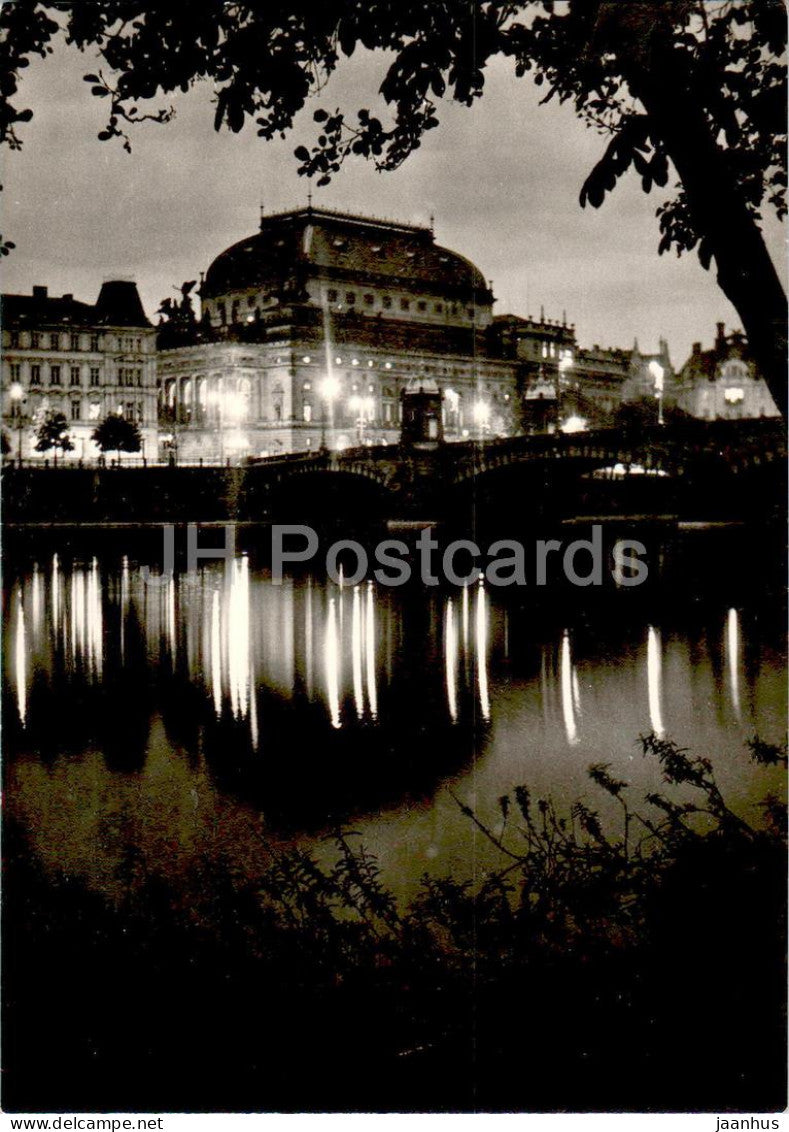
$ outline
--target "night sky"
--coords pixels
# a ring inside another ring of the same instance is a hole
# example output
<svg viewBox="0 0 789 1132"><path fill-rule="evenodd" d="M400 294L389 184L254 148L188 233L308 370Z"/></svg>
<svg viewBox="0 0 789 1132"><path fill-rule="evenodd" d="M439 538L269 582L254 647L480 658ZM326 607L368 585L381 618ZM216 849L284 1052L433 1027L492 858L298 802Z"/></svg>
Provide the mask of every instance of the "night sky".
<svg viewBox="0 0 789 1132"><path fill-rule="evenodd" d="M580 344L631 346L636 336L643 350L656 349L659 336L667 336L675 366L683 363L694 340L711 341L716 321L738 325L736 313L694 255L657 257L658 229L654 214L666 190L644 195L637 176L630 174L599 211L581 209L577 201L582 182L606 141L577 121L571 106L539 105L539 93L529 78L518 79L503 59L488 69L485 95L472 109L447 103L439 106L440 125L398 172L380 174L359 158L346 165L328 188L315 190L314 204L423 224L434 212L437 241L471 258L493 282L497 313L545 315L575 322ZM92 56L60 45L53 56L30 64L16 104L33 107L34 121L19 128L23 150L4 154L3 233L18 245L4 264L3 291L26 292L37 282L92 303L104 278L135 277L149 316L180 281L196 278L224 248L257 229L261 201L269 213L306 204L307 181L297 176L293 148L316 137L313 109L373 107L386 62L382 54L364 54L342 62L340 71L300 117L286 141L264 142L249 124L240 135L213 132L212 89L203 83L189 94L160 99L154 105L175 105L177 118L167 126L144 125L132 131L132 155L126 154L117 140L101 143L95 136L105 123L106 101L92 97L82 75L97 68ZM784 230L772 216L766 226L771 253L782 263Z"/></svg>

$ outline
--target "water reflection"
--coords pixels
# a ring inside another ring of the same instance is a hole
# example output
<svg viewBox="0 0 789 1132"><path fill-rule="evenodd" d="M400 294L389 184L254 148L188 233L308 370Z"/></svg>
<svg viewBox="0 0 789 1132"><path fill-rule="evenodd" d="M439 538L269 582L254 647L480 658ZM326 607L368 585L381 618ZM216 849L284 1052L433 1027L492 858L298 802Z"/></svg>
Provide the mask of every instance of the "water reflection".
<svg viewBox="0 0 789 1132"><path fill-rule="evenodd" d="M579 743L578 727L578 718L580 714L580 698L576 673L573 666L569 631L565 629L563 633L561 647L560 674L562 711L567 741L572 747Z"/></svg>
<svg viewBox="0 0 789 1132"><path fill-rule="evenodd" d="M728 610L726 625L726 653L732 704L737 721L742 719L740 696L739 666L740 660L739 627L739 619L737 610L732 608Z"/></svg>
<svg viewBox="0 0 789 1132"><path fill-rule="evenodd" d="M574 798L585 789L589 762L613 762L622 775L645 786L652 769L633 757L635 737L650 729L721 760L739 795L746 796L751 772L741 746L748 735L780 736L786 694L779 645L769 643L770 623L730 600L676 617L675 610L619 604L573 610L543 594L509 596L485 584L444 593L387 590L370 583L343 586L309 577L275 585L242 554L226 567L207 562L195 576L179 575L148 587L127 558L72 560L61 553L8 578L6 665L6 763L10 804L35 833L41 852L78 870L110 871L140 843L156 869L167 867L167 846L178 842L179 869L191 853L233 852L247 860L260 850L253 814L280 828L323 829L352 813L367 837L404 874L418 876L429 859L441 867L471 853L466 823L440 789L450 779L459 795L494 799L523 781L544 794Z"/></svg>
<svg viewBox="0 0 789 1132"><path fill-rule="evenodd" d="M663 738L665 734L662 711L663 682L662 673L662 658L660 634L651 624L648 629L647 652L647 671L650 721L651 728L659 738Z"/></svg>

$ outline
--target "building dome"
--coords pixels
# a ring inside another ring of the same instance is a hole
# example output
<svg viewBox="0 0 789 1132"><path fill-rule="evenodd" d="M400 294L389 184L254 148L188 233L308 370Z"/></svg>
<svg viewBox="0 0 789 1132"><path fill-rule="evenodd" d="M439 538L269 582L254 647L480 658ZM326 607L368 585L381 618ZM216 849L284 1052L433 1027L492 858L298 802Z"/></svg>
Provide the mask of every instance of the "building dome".
<svg viewBox="0 0 789 1132"><path fill-rule="evenodd" d="M317 276L338 282L367 280L379 286L405 287L462 301L492 301L486 281L479 269L461 255L435 245L431 229L310 208L264 217L259 232L222 252L208 268L200 294L204 300L255 289L278 290L289 281Z"/></svg>

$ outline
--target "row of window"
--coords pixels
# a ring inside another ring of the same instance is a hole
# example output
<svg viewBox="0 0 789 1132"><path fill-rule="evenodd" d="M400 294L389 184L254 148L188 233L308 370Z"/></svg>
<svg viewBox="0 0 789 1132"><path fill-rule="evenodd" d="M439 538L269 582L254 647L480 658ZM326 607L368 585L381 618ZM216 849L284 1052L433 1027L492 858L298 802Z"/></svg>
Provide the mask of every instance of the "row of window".
<svg viewBox="0 0 789 1132"><path fill-rule="evenodd" d="M45 333L31 330L28 335L29 340L28 345L30 349L43 349L48 348L52 350L68 349L72 351L79 351L86 349L91 352L100 352L103 338L98 334L83 335L78 332L71 332L67 335L57 332ZM142 351L142 339L138 337L118 337L116 346L119 350L138 353ZM9 334L9 348L14 349L22 348L22 333L18 330L11 330ZM105 345L110 346L110 341L106 340ZM83 345L87 338L88 343L87 347ZM67 339L69 345L63 345Z"/></svg>
<svg viewBox="0 0 789 1132"><path fill-rule="evenodd" d="M429 304L427 300L412 300L402 296L399 300L399 309L404 312L412 310L412 305L417 311L424 313L428 311ZM355 307L357 302L357 293L348 290L344 295L344 304L349 307ZM373 293L364 293L361 300L363 306L370 307L375 307L376 297ZM327 294L328 302L334 304L340 301L340 292L336 289L328 289ZM391 296L385 294L381 299L381 306L385 309L393 309L393 300ZM445 306L443 302L437 301L432 304L433 313L440 314L444 313ZM447 304L446 308L453 316L458 310L458 304ZM465 312L469 318L474 318L474 307L468 307Z"/></svg>
<svg viewBox="0 0 789 1132"><path fill-rule="evenodd" d="M80 386L82 382L82 367L74 365L66 367L57 364L49 365L49 385L59 386L63 384L63 377L67 369L70 386ZM117 384L129 387L142 387L142 367L122 367L118 369ZM30 386L38 386L42 384L42 364L35 363L30 365ZM101 385L101 367L90 367L88 377L90 386L95 387ZM11 382L21 382L21 363L11 363L9 369Z"/></svg>

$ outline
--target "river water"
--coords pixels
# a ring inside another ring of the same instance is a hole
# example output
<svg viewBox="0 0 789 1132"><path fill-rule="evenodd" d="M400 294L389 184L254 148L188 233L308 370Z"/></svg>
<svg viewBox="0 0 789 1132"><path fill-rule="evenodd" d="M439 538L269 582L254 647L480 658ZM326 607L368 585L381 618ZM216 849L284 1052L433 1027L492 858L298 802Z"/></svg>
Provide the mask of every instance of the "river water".
<svg viewBox="0 0 789 1132"><path fill-rule="evenodd" d="M501 827L498 798L520 783L564 808L582 797L615 826L617 817L586 776L589 764L603 762L631 783L634 800L660 785L660 770L639 751L638 736L652 730L712 759L724 794L741 813L758 821L758 802L778 781L776 773L751 765L744 744L751 735L781 742L786 711L781 570L775 552L736 532L691 532L655 540L650 585L634 589L569 590L489 587L388 588L369 581L347 586L304 572L275 585L267 568L242 547L230 566L206 561L194 577L180 572L157 586L146 584L138 567L162 561L155 532L147 545L127 531L90 541L85 534L52 531L9 548L5 569L4 730L6 809L46 873L78 879L113 900L129 885L130 862L181 897L202 882L206 861L252 880L282 846L306 845L325 858L334 828L354 829L380 860L384 876L402 896L411 894L424 872L470 877L496 863L496 854L457 805L470 803L495 832Z"/></svg>

